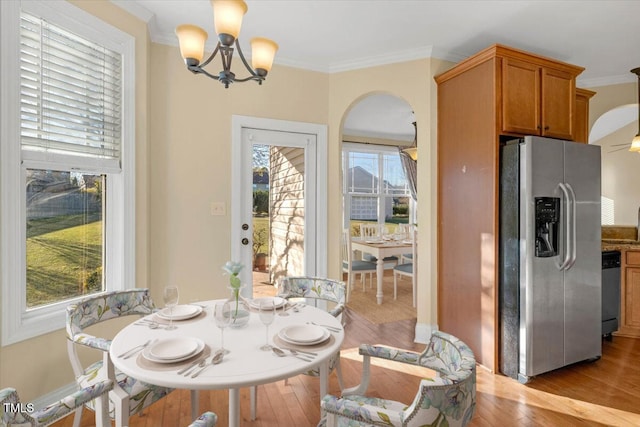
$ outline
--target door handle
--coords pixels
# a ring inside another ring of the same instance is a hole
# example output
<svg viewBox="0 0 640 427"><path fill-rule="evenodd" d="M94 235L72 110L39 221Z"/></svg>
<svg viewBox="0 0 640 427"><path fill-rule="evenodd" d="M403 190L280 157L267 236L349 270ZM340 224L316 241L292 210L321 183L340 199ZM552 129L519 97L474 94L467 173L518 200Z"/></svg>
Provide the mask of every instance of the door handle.
<svg viewBox="0 0 640 427"><path fill-rule="evenodd" d="M241 241L242 244L244 245L248 245L249 243L249 239L247 238L243 238Z"/></svg>
<svg viewBox="0 0 640 427"><path fill-rule="evenodd" d="M561 264L558 265L558 269L562 271L567 269L571 261L571 236L570 227L571 219L570 221L571 213L571 200L567 186L563 183L558 183L559 186L564 196L565 204L566 210L565 208L564 229L565 236L564 254L564 258Z"/></svg>
<svg viewBox="0 0 640 427"><path fill-rule="evenodd" d="M571 215L570 219L571 221L568 227L571 231L571 252L569 264L566 266L566 270L572 268L576 261L577 257L576 237L577 235L577 216L576 212L577 208L575 192L570 184L566 183L566 186L570 197L571 209Z"/></svg>

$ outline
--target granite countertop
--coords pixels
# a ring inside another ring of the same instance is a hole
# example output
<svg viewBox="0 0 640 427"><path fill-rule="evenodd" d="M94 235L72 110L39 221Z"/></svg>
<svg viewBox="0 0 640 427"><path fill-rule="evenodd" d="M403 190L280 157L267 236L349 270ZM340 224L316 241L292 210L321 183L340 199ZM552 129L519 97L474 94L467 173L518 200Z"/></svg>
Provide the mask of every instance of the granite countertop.
<svg viewBox="0 0 640 427"><path fill-rule="evenodd" d="M602 251L611 251L616 250L620 251L625 250L640 250L640 241L636 240L626 239L602 239Z"/></svg>

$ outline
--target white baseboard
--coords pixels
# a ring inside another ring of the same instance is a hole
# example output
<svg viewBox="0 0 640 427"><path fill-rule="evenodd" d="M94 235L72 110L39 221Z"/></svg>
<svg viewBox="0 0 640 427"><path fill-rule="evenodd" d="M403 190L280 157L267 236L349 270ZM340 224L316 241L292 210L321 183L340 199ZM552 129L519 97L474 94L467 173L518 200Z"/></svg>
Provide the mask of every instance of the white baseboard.
<svg viewBox="0 0 640 427"><path fill-rule="evenodd" d="M431 337L433 331L437 331L439 326L428 324L420 323L416 323L415 332L415 337L414 342L418 343L422 343L424 344L428 343Z"/></svg>
<svg viewBox="0 0 640 427"><path fill-rule="evenodd" d="M74 383L70 383L64 386L46 394L38 397L31 402L21 402L24 403L33 403L36 409L40 409L65 397L73 393L79 389L75 382ZM20 393L20 390L17 392Z"/></svg>

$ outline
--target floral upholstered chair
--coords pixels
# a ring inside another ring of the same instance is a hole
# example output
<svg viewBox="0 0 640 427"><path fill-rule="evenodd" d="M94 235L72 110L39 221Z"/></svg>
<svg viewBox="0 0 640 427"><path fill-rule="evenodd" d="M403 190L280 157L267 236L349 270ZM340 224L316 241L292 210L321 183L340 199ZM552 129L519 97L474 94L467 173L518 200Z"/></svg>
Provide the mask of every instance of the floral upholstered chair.
<svg viewBox="0 0 640 427"><path fill-rule="evenodd" d="M345 307L346 288L344 282L324 278L314 277L300 276L298 277L285 277L281 280L278 291L278 296L287 299L304 299L306 304L312 305L316 307L324 309L332 315L342 321L342 313Z"/></svg>
<svg viewBox="0 0 640 427"><path fill-rule="evenodd" d="M106 427L111 425L106 411L102 411L108 403L107 393L113 389L113 380L103 380L63 398L56 402L38 410L30 411L25 411L26 407L20 401L17 391L13 388L7 388L0 390L0 426L19 426L30 425L36 427L48 426L79 408L91 400L96 400L97 404L96 419L95 426L100 427ZM217 415L212 412L205 412L187 427L215 427L217 420Z"/></svg>
<svg viewBox="0 0 640 427"><path fill-rule="evenodd" d="M212 412L205 412L199 417L191 423L188 427L214 427L217 422L217 415Z"/></svg>
<svg viewBox="0 0 640 427"><path fill-rule="evenodd" d="M114 381L113 390L109 393L110 403L109 414L116 422L116 427L128 426L129 416L138 413L151 404L168 394L172 389L156 386L139 381L115 369L110 359L109 352L111 340L91 335L86 332L84 328L112 319L130 315L147 315L156 310L147 289L134 289L123 291L115 291L90 297L67 307L66 318L66 327L69 358L79 387L87 387L103 379L110 379ZM102 359L84 368L78 357L77 350L78 345L102 351ZM76 410L73 427L79 427L82 411L82 406ZM91 401L86 404L91 409Z"/></svg>
<svg viewBox="0 0 640 427"><path fill-rule="evenodd" d="M359 351L363 358L363 373L361 385L343 391L342 398L326 395L322 401L323 418L318 425L330 427L373 426L446 426L450 427L467 425L473 417L476 401L476 369L474 355L468 346L456 337L436 330L432 335L426 350L422 353L408 351L382 346L361 345ZM370 361L372 357L425 367L437 371L437 377L421 379L415 399L409 404L386 399L364 396L370 380Z"/></svg>
<svg viewBox="0 0 640 427"><path fill-rule="evenodd" d="M108 418L102 408L107 408L107 394L113 387L113 380L104 380L97 382L90 386L77 391L44 408L32 411L21 403L17 391L13 388L7 388L0 390L0 425L5 426L19 425L46 426L51 424L92 400L96 400L96 426L101 427L109 426Z"/></svg>
<svg viewBox="0 0 640 427"><path fill-rule="evenodd" d="M342 314L345 308L346 287L344 282L324 278L303 276L297 277L285 277L281 280L278 291L278 296L288 300L291 299L302 301L306 304L322 309L338 319L344 324ZM329 372L336 370L339 385L341 390L343 387L343 383L340 365L340 353L339 351L329 359ZM254 386L251 390L251 420L255 419L256 395ZM306 375L318 377L320 374L319 366L304 373Z"/></svg>

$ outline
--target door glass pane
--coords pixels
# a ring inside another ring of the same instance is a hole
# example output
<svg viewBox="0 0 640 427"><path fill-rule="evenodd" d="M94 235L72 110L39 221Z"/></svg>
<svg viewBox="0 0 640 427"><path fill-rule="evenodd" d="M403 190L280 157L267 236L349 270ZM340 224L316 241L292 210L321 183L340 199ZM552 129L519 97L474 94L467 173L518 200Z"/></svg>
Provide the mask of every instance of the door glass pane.
<svg viewBox="0 0 640 427"><path fill-rule="evenodd" d="M305 271L304 258L304 240L305 208L304 203L305 179L304 148L262 145L253 144L253 241L254 259L253 272L254 288L262 283L275 284L282 276L303 275Z"/></svg>
<svg viewBox="0 0 640 427"><path fill-rule="evenodd" d="M26 169L26 255L27 309L95 292L104 291L103 269L104 261L104 244L103 219L105 176L92 174L34 169Z"/></svg>

